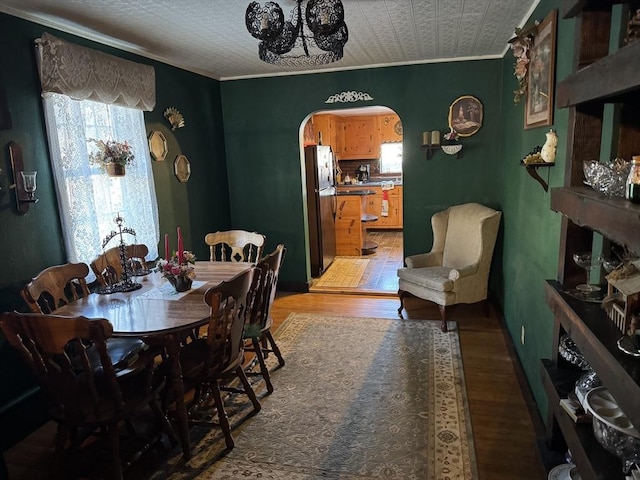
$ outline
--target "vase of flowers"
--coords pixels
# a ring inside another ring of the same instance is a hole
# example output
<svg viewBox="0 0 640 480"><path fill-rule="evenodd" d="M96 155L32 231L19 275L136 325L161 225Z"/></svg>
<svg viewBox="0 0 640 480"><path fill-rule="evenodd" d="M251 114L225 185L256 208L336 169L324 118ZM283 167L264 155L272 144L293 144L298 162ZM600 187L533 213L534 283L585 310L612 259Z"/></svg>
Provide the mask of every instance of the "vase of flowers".
<svg viewBox="0 0 640 480"><path fill-rule="evenodd" d="M443 142L441 146L442 150L446 153L450 155L454 155L458 153L462 148L462 146L459 142L459 133L452 129L443 136Z"/></svg>
<svg viewBox="0 0 640 480"><path fill-rule="evenodd" d="M89 157L90 163L99 167L110 176L115 177L120 177L125 175L126 171L125 167L133 162L134 158L131 147L127 142L118 142L111 140L106 141L93 139L89 140L96 144L96 149Z"/></svg>
<svg viewBox="0 0 640 480"><path fill-rule="evenodd" d="M165 278L170 282L177 292L183 292L191 289L193 279L196 277L193 265L196 259L195 255L188 251L183 251L181 256L177 253L168 260L162 258L158 260L157 265Z"/></svg>

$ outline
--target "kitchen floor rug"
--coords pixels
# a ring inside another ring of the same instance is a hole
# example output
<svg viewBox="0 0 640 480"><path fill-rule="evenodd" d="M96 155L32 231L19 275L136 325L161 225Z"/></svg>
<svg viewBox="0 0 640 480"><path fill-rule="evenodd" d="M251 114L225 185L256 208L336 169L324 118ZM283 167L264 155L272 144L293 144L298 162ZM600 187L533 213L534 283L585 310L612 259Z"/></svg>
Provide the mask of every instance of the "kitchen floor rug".
<svg viewBox="0 0 640 480"><path fill-rule="evenodd" d="M316 287L347 288L354 288L358 286L369 263L369 259L364 259L357 257L336 257L325 273L312 285Z"/></svg>
<svg viewBox="0 0 640 480"><path fill-rule="evenodd" d="M193 458L185 463L176 449L172 457L152 478L216 480L247 479L275 480L358 479L472 480L478 477L458 336L452 321L448 333L441 333L437 321L341 317L292 313L276 332L276 338L287 364L272 374L275 392L265 397L263 382L255 384L262 403L262 411L247 419L233 414L235 448L225 454L223 437L216 428L198 438L196 429L192 429ZM272 367L277 363L272 354L270 360Z"/></svg>

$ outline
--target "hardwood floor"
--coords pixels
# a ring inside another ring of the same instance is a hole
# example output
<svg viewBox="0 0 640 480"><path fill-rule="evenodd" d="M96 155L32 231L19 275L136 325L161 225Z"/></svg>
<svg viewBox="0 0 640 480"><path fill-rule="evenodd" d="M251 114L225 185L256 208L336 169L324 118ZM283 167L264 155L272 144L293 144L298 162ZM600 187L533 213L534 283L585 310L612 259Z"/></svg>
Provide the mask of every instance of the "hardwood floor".
<svg viewBox="0 0 640 480"><path fill-rule="evenodd" d="M372 253L361 257L370 261L356 288L342 287L321 287L314 284L320 279L314 279L310 288L311 293L339 293L362 294L396 294L398 289L397 276L397 269L403 266L403 252L402 231L388 230L370 230L366 237L377 244L378 248ZM337 268L337 264L332 264L327 271Z"/></svg>
<svg viewBox="0 0 640 480"><path fill-rule="evenodd" d="M520 387L521 375L501 323L493 310L488 318L482 305L462 305L453 310L451 320L457 321L463 359L465 380L468 397L479 475L479 480L541 480L547 478L536 444L536 427L540 428L539 417L531 417L528 402L529 396L524 395ZM398 299L395 293L396 287L392 293L371 295L364 294L278 293L273 309L274 331L293 312L321 313L330 315L383 318L397 318ZM50 456L55 429L50 422L30 437L5 453L11 480L50 479L47 467L51 463L43 460L43 456ZM439 313L436 305L409 296L405 303L404 318L438 321Z"/></svg>

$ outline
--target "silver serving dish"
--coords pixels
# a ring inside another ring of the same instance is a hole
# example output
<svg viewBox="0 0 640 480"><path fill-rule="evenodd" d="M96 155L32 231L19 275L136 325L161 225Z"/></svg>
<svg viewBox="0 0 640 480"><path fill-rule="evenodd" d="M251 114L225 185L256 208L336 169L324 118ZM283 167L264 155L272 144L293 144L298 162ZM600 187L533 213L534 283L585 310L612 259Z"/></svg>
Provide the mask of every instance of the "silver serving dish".
<svg viewBox="0 0 640 480"><path fill-rule="evenodd" d="M593 434L602 447L622 460L624 473L628 473L633 465L640 462L640 433L636 430L622 411L613 397L605 387L598 387L588 392L586 398L587 409L593 415Z"/></svg>

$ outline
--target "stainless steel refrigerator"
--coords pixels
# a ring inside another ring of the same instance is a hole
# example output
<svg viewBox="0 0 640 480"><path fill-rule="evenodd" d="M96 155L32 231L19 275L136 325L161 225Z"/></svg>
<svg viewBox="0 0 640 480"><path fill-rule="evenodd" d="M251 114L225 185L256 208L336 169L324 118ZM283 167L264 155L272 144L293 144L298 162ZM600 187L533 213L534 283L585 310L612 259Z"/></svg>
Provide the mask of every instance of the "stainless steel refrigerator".
<svg viewBox="0 0 640 480"><path fill-rule="evenodd" d="M312 277L318 277L322 275L333 261L336 255L335 216L337 206L335 180L335 162L333 153L330 146L305 146L305 155L308 217L310 244L310 253L311 273Z"/></svg>

